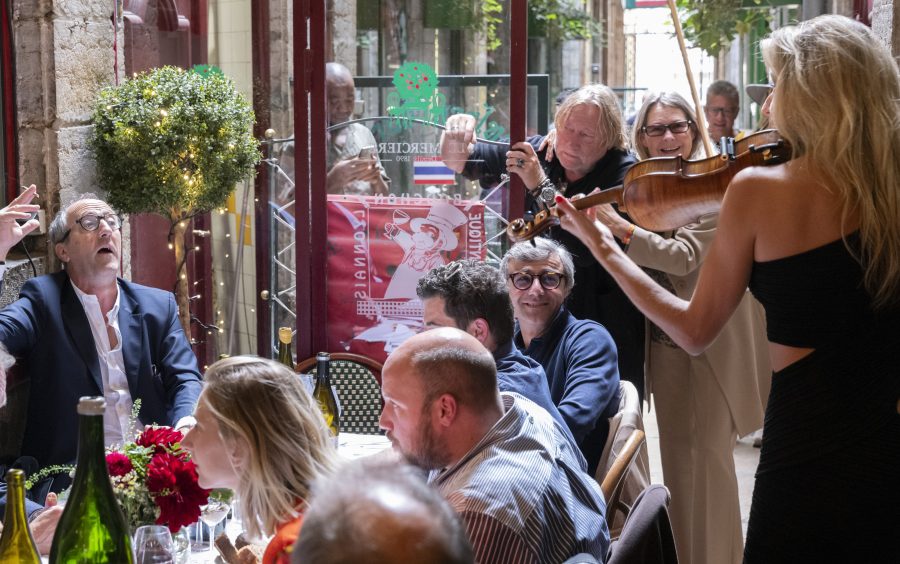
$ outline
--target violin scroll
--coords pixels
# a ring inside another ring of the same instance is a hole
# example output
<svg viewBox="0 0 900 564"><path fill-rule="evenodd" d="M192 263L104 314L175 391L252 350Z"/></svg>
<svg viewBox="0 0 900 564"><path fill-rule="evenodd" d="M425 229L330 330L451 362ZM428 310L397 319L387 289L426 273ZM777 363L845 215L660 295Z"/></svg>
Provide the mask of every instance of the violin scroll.
<svg viewBox="0 0 900 564"><path fill-rule="evenodd" d="M547 210L543 210L534 215L533 220L527 217L514 220L508 225L506 230L508 238L514 243L530 240L545 231L551 228L559 225L559 219L555 206Z"/></svg>

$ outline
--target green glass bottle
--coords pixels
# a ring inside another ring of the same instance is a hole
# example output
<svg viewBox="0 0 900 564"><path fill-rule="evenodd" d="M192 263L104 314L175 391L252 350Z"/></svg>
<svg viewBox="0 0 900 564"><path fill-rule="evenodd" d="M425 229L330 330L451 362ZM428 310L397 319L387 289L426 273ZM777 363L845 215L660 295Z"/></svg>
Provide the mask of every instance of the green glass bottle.
<svg viewBox="0 0 900 564"><path fill-rule="evenodd" d="M72 563L85 564L129 564L134 561L129 528L116 500L108 474L104 450L104 430L103 419L106 403L103 397L81 397L77 409L79 416L79 436L77 462L73 485L52 541L49 563L54 564Z"/></svg>
<svg viewBox="0 0 900 564"><path fill-rule="evenodd" d="M290 368L293 371L295 367L291 350L292 348L292 330L288 327L280 327L278 334L279 339L278 352L278 362L283 364Z"/></svg>
<svg viewBox="0 0 900 564"><path fill-rule="evenodd" d="M25 476L23 471L19 469L10 469L6 475L7 489L7 502L2 533L0 537L0 564L40 564L41 560L28 525L25 509Z"/></svg>
<svg viewBox="0 0 900 564"><path fill-rule="evenodd" d="M340 427L340 416L338 404L331 382L329 373L330 367L330 354L325 352L321 352L317 354L317 365L315 385L313 392L313 396L317 403L324 417L326 424L331 432L335 446L337 446Z"/></svg>

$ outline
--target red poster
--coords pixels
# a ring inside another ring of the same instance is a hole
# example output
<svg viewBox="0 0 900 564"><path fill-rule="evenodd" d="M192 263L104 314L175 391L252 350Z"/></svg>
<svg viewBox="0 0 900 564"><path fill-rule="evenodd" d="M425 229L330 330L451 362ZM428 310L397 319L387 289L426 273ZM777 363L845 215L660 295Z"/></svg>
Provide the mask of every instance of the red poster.
<svg viewBox="0 0 900 564"><path fill-rule="evenodd" d="M484 204L475 201L369 196L328 195L328 256L327 260L328 350L355 352L383 362L391 351L422 328L422 306L415 293L417 281L431 269L457 259L485 259Z"/></svg>

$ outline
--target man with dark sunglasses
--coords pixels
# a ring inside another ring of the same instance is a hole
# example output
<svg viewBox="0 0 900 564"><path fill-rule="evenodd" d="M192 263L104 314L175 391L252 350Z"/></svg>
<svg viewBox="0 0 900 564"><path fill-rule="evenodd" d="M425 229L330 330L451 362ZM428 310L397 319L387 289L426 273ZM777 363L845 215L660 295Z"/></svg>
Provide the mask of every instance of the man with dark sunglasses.
<svg viewBox="0 0 900 564"><path fill-rule="evenodd" d="M514 343L527 355L542 365L547 376L551 397L571 430L588 463L588 472L594 475L608 434L608 418L615 414L619 405L619 372L616 346L607 330L600 324L590 320L578 320L566 309L565 302L572 290L575 274L572 256L559 242L536 237L532 242L520 243L511 248L501 261L501 274L506 279L517 322Z"/></svg>
<svg viewBox="0 0 900 564"><path fill-rule="evenodd" d="M121 257L121 219L106 202L86 196L61 211L50 225L49 238L57 257L64 265L63 271L30 279L22 288L19 299L0 311L0 339L12 354L22 360L21 377L29 382L30 398L17 399L27 403L20 456L34 458L39 466L74 463L77 443L77 417L75 408L80 396L105 396L107 404L104 423L107 446L130 439L130 415L135 401L140 400L139 423L181 426L188 423L202 385L197 363L179 321L177 308L172 293L131 283L118 277ZM0 260L4 260L9 250L31 226L19 226L13 214L8 221L3 213L25 211L36 191L30 188L0 213ZM57 492L67 479L53 481L52 489Z"/></svg>

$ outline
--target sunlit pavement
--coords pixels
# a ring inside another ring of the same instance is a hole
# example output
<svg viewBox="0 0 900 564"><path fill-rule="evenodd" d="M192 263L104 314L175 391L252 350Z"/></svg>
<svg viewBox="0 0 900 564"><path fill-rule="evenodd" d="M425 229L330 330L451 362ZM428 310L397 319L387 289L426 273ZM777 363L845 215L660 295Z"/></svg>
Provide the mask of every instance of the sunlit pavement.
<svg viewBox="0 0 900 564"><path fill-rule="evenodd" d="M754 480L754 476L759 459L759 449L753 447L753 438L749 436L738 440L734 452L736 471L738 481L741 509L742 526L745 536ZM648 452L650 461L651 479L653 483L664 483L659 452L659 434L654 410L644 414L644 421L648 447Z"/></svg>

